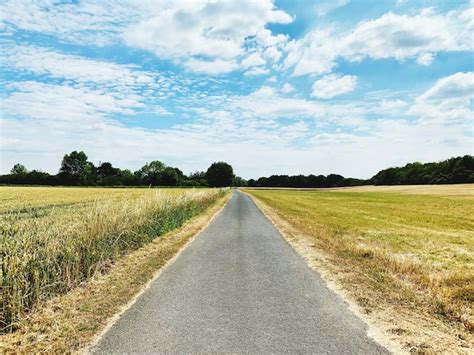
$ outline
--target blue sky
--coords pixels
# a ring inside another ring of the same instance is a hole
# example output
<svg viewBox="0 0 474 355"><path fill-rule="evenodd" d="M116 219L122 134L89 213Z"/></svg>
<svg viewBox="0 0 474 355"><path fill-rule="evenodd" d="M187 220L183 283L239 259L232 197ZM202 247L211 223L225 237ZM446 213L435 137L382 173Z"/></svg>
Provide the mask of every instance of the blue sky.
<svg viewBox="0 0 474 355"><path fill-rule="evenodd" d="M6 174L17 161L30 168L56 173L64 153L83 149L94 163L109 161L121 168L137 169L148 161L157 159L187 172L206 169L212 162L223 160L232 164L237 174L246 178L274 174L320 174L337 173L354 177L370 177L380 169L413 161L435 161L454 156L474 153L473 99L474 95L474 5L473 1L345 0L317 1L117 1L51 1L1 0L0 4L1 82L1 172Z"/></svg>

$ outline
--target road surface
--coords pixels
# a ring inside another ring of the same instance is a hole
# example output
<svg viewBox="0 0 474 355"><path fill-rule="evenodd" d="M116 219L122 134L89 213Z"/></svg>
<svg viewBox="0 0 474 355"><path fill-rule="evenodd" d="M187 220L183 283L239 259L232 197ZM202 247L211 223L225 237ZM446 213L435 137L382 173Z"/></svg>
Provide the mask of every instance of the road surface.
<svg viewBox="0 0 474 355"><path fill-rule="evenodd" d="M325 283L288 244L247 195L236 191L227 205L213 221L181 254L120 318L100 340L92 351L96 353L305 353L332 354L378 354L388 352L367 337L365 325L350 311L342 299L326 287Z"/></svg>

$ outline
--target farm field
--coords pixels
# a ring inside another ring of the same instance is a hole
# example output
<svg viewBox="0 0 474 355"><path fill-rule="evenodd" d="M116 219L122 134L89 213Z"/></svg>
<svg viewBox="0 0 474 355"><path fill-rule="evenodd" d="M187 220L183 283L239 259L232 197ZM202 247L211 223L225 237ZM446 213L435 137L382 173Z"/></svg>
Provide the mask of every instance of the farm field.
<svg viewBox="0 0 474 355"><path fill-rule="evenodd" d="M115 259L182 225L190 218L204 211L226 193L223 189L164 189L21 187L0 187L0 252L2 268L1 281L2 287L0 329L4 332L15 330L23 315L32 309L40 302L69 291L98 273L106 271Z"/></svg>
<svg viewBox="0 0 474 355"><path fill-rule="evenodd" d="M389 303L404 304L424 308L429 313L446 320L460 323L469 330L473 330L474 260L474 185L446 186L423 186L417 194L418 187L365 187L338 189L326 191L270 190L246 189L248 193L266 206L275 214L306 237L311 249L323 251L333 265L343 266L351 271L351 277L345 282L348 288L366 288L365 296L360 297L359 302L374 307L380 306L382 298Z"/></svg>

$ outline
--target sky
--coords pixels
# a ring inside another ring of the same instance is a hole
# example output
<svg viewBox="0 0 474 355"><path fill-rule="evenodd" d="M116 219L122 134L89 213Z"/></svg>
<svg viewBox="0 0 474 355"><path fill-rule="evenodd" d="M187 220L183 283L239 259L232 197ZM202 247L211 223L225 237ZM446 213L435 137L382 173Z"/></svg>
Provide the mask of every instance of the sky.
<svg viewBox="0 0 474 355"><path fill-rule="evenodd" d="M109 161L115 166L135 170L152 160L160 160L187 173L206 169L213 161L226 161L232 165L236 174L245 178L282 174L336 174L367 179L381 169L414 161L427 162L474 153L473 103L474 99L474 0L430 1L393 0L249 1L133 1L129 0L85 1L0 0L0 115L1 173L7 173L15 163L53 173L58 171L62 157L73 150L83 150L94 163Z"/></svg>

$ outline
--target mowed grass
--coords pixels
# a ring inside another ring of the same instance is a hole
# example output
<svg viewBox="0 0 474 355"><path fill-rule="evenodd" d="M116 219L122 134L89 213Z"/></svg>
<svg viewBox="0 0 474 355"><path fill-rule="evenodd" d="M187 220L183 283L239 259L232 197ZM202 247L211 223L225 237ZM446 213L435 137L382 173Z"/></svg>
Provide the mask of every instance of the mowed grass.
<svg viewBox="0 0 474 355"><path fill-rule="evenodd" d="M0 187L0 256L1 270L0 329L4 332L15 330L19 321L40 302L68 291L91 278L94 274L107 271L113 260L184 224L190 218L202 212L225 194L225 190L209 189L126 189L26 187Z"/></svg>
<svg viewBox="0 0 474 355"><path fill-rule="evenodd" d="M445 189L433 187L428 194L426 186L421 194L416 194L416 188L406 189L402 192L388 188L373 191L369 189L328 191L254 190L246 191L274 209L279 216L304 233L311 236L317 247L338 257L334 260L351 265L370 279L369 286L381 288L383 293L391 293L400 302L428 303L434 313L459 321L472 331L473 323L474 279L474 203L473 186L463 186Z"/></svg>

